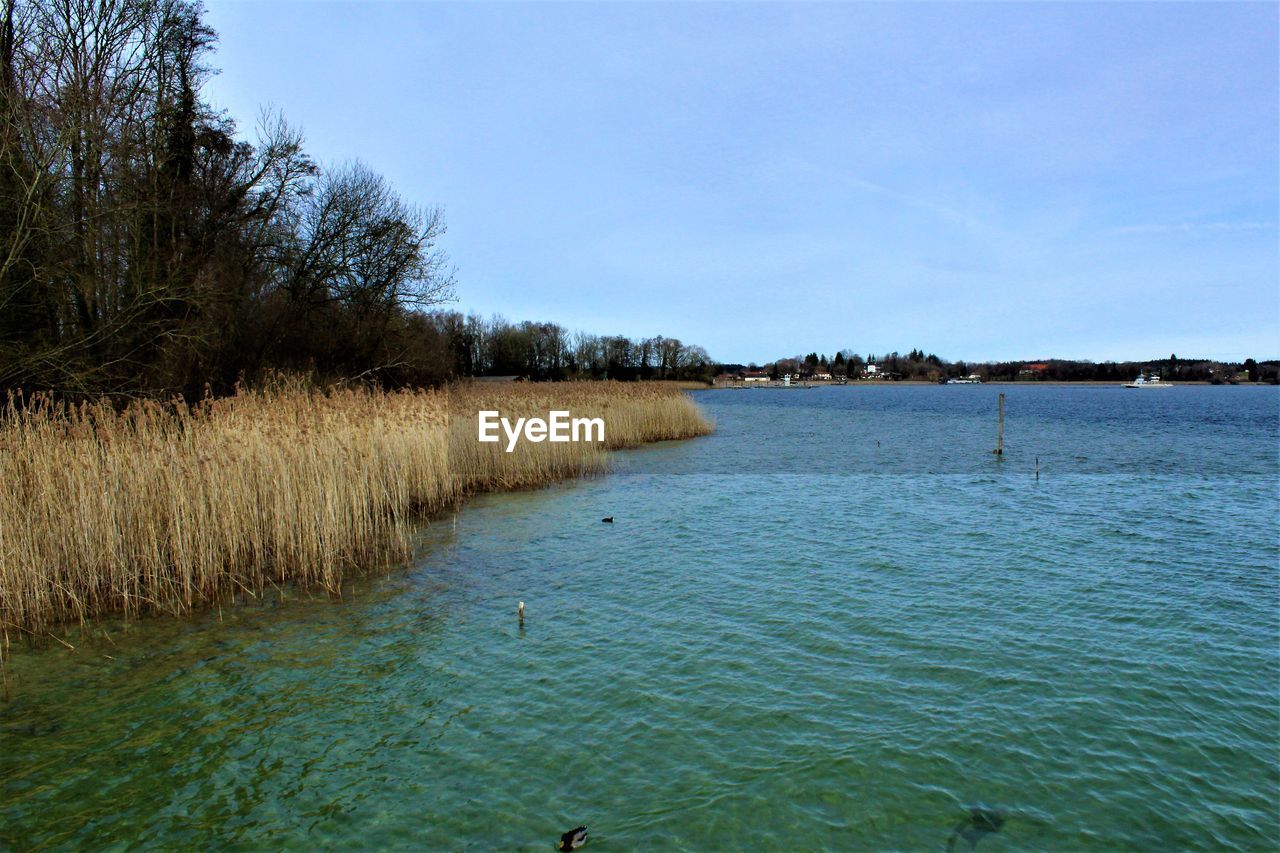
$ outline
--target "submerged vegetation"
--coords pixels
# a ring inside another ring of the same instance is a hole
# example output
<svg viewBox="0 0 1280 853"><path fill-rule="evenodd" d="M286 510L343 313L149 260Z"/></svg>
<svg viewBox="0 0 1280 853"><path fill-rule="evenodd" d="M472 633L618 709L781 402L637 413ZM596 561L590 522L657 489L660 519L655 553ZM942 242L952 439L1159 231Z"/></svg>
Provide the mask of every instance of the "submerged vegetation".
<svg viewBox="0 0 1280 853"><path fill-rule="evenodd" d="M317 390L294 381L278 381L271 387L198 403L139 401L121 410L105 402L75 405L45 397L18 402L12 396L0 422L0 631L42 632L52 624L106 614L181 613L213 601L285 582L336 592L347 572L408 554L410 520L442 510L477 491L529 487L605 469L605 450L706 434L712 427L680 387L667 383L460 384L440 389L389 392L361 387ZM513 453L477 441L476 411L483 408L523 417L568 408L576 415L604 418L606 444L521 442Z"/></svg>

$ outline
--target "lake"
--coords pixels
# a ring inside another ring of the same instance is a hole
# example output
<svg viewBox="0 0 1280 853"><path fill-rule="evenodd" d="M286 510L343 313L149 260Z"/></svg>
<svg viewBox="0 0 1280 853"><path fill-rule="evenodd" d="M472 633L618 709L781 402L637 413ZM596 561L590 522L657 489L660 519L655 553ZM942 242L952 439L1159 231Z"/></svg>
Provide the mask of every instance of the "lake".
<svg viewBox="0 0 1280 853"><path fill-rule="evenodd" d="M551 849L561 832L584 822L592 834L585 850L665 846L681 849L1276 849L1280 840L1280 389L1247 387L888 386L698 392L694 397L718 423L714 436L616 454L612 475L532 492L483 496L422 528L413 565L357 581L342 602L292 595L182 619L149 619L67 649L15 650L7 668L11 699L0 703L0 847L62 847ZM1005 456L995 457L997 393L1006 393Z"/></svg>

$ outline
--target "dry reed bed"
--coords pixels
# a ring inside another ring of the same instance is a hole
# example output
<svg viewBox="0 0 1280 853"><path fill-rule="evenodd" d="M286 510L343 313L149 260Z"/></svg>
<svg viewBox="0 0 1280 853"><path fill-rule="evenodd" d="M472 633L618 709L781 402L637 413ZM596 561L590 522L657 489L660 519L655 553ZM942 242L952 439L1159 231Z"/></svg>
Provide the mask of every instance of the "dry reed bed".
<svg viewBox="0 0 1280 853"><path fill-rule="evenodd" d="M0 630L40 633L56 622L79 621L104 613L182 612L233 595L287 582L337 592L346 572L407 554L410 520L435 513L476 491L529 487L606 468L604 449L584 443L520 443L512 453L477 439L476 411L493 408L510 418L546 415L552 408L604 419L608 449L707 434L712 428L690 399L673 385L602 383L460 385L444 390L387 393L362 389L311 390L297 383L198 404L136 402L122 412L107 404L71 406L40 399L20 409L12 400L0 418Z"/></svg>

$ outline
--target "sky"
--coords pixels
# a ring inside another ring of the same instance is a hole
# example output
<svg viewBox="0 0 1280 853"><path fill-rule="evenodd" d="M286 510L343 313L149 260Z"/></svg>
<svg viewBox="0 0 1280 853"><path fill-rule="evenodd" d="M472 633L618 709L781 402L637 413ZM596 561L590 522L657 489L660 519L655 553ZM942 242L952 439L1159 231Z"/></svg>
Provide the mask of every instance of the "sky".
<svg viewBox="0 0 1280 853"><path fill-rule="evenodd" d="M634 337L663 335L702 345L720 362L762 362L809 351L875 354L920 348L950 359L1280 358L1280 3L670 4L471 4L207 1L207 20L220 35L207 97L235 117L248 137L262 108L275 108L305 133L308 151L324 165L359 160L385 175L409 202L443 208L448 230L441 244L457 269L457 310Z"/></svg>

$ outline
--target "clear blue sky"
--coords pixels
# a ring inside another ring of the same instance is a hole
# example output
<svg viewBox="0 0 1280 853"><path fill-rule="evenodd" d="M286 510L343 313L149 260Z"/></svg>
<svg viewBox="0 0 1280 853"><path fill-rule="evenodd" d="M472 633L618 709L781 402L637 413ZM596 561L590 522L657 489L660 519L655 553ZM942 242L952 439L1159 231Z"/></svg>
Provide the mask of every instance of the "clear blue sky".
<svg viewBox="0 0 1280 853"><path fill-rule="evenodd" d="M274 105L305 132L311 154L326 163L359 158L383 173L413 202L445 208L449 231L443 243L458 268L458 310L558 322L578 330L644 336L660 333L703 345L720 361L763 361L810 350L875 352L921 347L951 359L1215 357L1280 357L1280 60L1277 3L862 5L610 5L239 2L208 0L208 20L221 34L209 96L250 130L260 105Z"/></svg>

